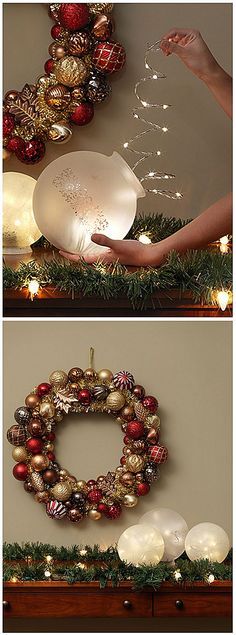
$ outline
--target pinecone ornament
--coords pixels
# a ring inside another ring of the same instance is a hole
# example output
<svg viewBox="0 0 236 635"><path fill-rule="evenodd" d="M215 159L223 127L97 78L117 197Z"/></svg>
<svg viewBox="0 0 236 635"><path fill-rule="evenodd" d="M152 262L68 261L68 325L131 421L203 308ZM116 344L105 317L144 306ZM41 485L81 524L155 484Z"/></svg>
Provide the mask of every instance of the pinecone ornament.
<svg viewBox="0 0 236 635"><path fill-rule="evenodd" d="M134 404L134 408L137 419L138 419L144 422L146 419L148 415L147 411L143 406L141 402L138 402Z"/></svg>
<svg viewBox="0 0 236 635"><path fill-rule="evenodd" d="M32 472L30 477L30 481L35 491L39 492L43 492L45 489L45 484L41 475L37 472Z"/></svg>

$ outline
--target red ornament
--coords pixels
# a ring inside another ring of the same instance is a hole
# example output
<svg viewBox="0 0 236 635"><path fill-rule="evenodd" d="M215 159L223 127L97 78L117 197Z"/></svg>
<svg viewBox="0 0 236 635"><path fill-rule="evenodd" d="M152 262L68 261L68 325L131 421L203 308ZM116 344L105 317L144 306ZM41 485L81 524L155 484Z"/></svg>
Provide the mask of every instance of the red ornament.
<svg viewBox="0 0 236 635"><path fill-rule="evenodd" d="M45 382L38 385L38 386L36 390L37 392L37 394L40 398L46 396L50 392L52 388L51 384Z"/></svg>
<svg viewBox="0 0 236 635"><path fill-rule="evenodd" d="M15 123L14 116L9 113L4 113L3 116L3 136L4 138L9 136L12 132L14 128Z"/></svg>
<svg viewBox="0 0 236 635"><path fill-rule="evenodd" d="M130 438L126 435L125 435L123 440L125 445L129 445L130 441Z"/></svg>
<svg viewBox="0 0 236 635"><path fill-rule="evenodd" d="M115 503L108 507L107 513L106 511L105 513L106 517L111 520L119 518L121 514L122 510L121 506L117 503Z"/></svg>
<svg viewBox="0 0 236 635"><path fill-rule="evenodd" d="M158 464L163 463L167 460L168 456L168 449L163 446L156 445L149 449L149 454L151 461Z"/></svg>
<svg viewBox="0 0 236 635"><path fill-rule="evenodd" d="M142 405L153 414L155 414L158 408L158 402L156 398L148 395L149 396L144 397L143 402L142 400Z"/></svg>
<svg viewBox="0 0 236 635"><path fill-rule="evenodd" d="M123 46L118 43L114 42L101 42L96 45L94 50L93 57L93 63L96 69L108 73L112 73L118 71L122 69L125 63L126 58L126 54Z"/></svg>
<svg viewBox="0 0 236 635"><path fill-rule="evenodd" d="M26 441L26 447L29 452L33 454L40 454L42 450L44 445L42 440L37 438L31 438Z"/></svg>
<svg viewBox="0 0 236 635"><path fill-rule="evenodd" d="M57 40L61 36L63 32L63 28L58 24L55 24L51 29L51 35L54 40Z"/></svg>
<svg viewBox="0 0 236 635"><path fill-rule="evenodd" d="M47 454L47 456L50 461L54 461L55 459L55 454L53 452L49 451Z"/></svg>
<svg viewBox="0 0 236 635"><path fill-rule="evenodd" d="M106 515L108 511L109 507L107 505L103 503L99 503L97 507L97 511L101 512L99 513L104 513Z"/></svg>
<svg viewBox="0 0 236 635"><path fill-rule="evenodd" d="M95 488L88 492L87 496L87 500L91 503L98 503L101 499L103 495L101 490Z"/></svg>
<svg viewBox="0 0 236 635"><path fill-rule="evenodd" d="M96 481L92 479L91 479L87 481L87 486L90 488L94 488L96 485Z"/></svg>
<svg viewBox="0 0 236 635"><path fill-rule="evenodd" d="M145 431L143 423L139 421L132 421L127 424L126 433L130 439L137 440L141 438L144 434L144 430Z"/></svg>
<svg viewBox="0 0 236 635"><path fill-rule="evenodd" d="M81 28L85 27L89 23L90 15L88 5L85 3L64 3L60 5L59 15L59 19L64 28L72 31L76 31Z"/></svg>
<svg viewBox="0 0 236 635"><path fill-rule="evenodd" d="M30 141L26 142L22 148L20 148L16 151L16 155L19 160L27 164L35 164L42 160L45 154L45 150L46 150L44 142L40 139L35 137Z"/></svg>
<svg viewBox="0 0 236 635"><path fill-rule="evenodd" d="M133 393L137 398L141 400L144 396L145 394L145 390L143 386L139 385L135 385L133 389Z"/></svg>
<svg viewBox="0 0 236 635"><path fill-rule="evenodd" d="M84 126L82 125L86 125L93 119L94 113L94 108L92 103L82 103L78 105L76 105L74 110L71 114L70 117L70 121L77 125Z"/></svg>
<svg viewBox="0 0 236 635"><path fill-rule="evenodd" d="M140 482L137 484L136 491L137 496L142 496L146 495L150 491L150 487L148 483L144 483Z"/></svg>
<svg viewBox="0 0 236 635"><path fill-rule="evenodd" d="M56 437L55 433L51 432L48 432L46 436L47 440L52 441L54 441Z"/></svg>
<svg viewBox="0 0 236 635"><path fill-rule="evenodd" d="M22 462L20 462L15 465L13 469L13 474L16 479L19 480L25 481L28 475L28 468L26 463Z"/></svg>
<svg viewBox="0 0 236 635"><path fill-rule="evenodd" d="M126 461L126 457L124 456L122 456L120 460L120 464L123 465L125 465Z"/></svg>
<svg viewBox="0 0 236 635"><path fill-rule="evenodd" d="M91 394L89 390L87 389L83 389L79 391L77 396L79 401L82 405L86 405L87 406L90 404L91 400Z"/></svg>
<svg viewBox="0 0 236 635"><path fill-rule="evenodd" d="M15 152L19 150L24 148L24 141L22 138L15 136L8 141L7 148L10 152Z"/></svg>
<svg viewBox="0 0 236 635"><path fill-rule="evenodd" d="M50 58L45 62L44 67L45 73L48 75L53 72L54 62L55 61L51 58Z"/></svg>

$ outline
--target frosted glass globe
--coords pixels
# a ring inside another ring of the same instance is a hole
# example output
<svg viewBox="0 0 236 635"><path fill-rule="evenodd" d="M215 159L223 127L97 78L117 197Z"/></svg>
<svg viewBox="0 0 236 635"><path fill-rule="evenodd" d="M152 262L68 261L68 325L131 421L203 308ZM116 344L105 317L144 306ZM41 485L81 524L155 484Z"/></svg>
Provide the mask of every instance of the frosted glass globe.
<svg viewBox="0 0 236 635"><path fill-rule="evenodd" d="M34 178L24 174L15 172L7 172L3 174L3 253L7 254L27 253L31 252L31 244L38 240L41 234L35 221L33 213L32 202L33 194L36 182Z"/></svg>
<svg viewBox="0 0 236 635"><path fill-rule="evenodd" d="M135 565L146 564L151 564L155 565L159 563L164 553L164 542L162 536L158 530L146 524L137 524L126 529L119 538L117 548L120 559L124 561Z"/></svg>
<svg viewBox="0 0 236 635"><path fill-rule="evenodd" d="M102 154L88 151L79 151L63 155L48 165L39 177L34 191L33 204L34 213L36 222L44 236L57 248L68 252L82 255L89 251L99 254L107 249L91 242L91 233L104 233L112 239L123 239L132 225L135 217L138 198L146 195L141 184L128 165L119 154L115 152L109 157Z"/></svg>
<svg viewBox="0 0 236 635"><path fill-rule="evenodd" d="M188 556L191 561L202 559L208 559L213 562L217 562L221 563L226 557L230 549L229 538L223 528L213 523L205 522L206 523L201 523L195 526L187 533L185 544L185 549Z"/></svg>
<svg viewBox="0 0 236 635"><path fill-rule="evenodd" d="M141 517L139 522L142 524L144 523L152 526L158 529L163 536L165 548L162 560L165 561L172 561L179 557L185 551L185 539L188 532L188 527L186 522L182 516L175 511L168 508L155 508L146 513Z"/></svg>

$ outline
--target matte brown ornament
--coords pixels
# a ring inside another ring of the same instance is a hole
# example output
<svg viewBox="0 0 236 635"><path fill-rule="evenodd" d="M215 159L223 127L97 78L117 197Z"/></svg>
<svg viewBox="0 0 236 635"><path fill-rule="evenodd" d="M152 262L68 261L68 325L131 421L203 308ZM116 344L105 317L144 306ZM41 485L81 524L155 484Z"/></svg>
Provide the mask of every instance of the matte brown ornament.
<svg viewBox="0 0 236 635"><path fill-rule="evenodd" d="M128 458L127 456L126 465L127 469L132 472L135 473L139 472L143 468L144 464L144 461L142 457L136 454L131 454Z"/></svg>
<svg viewBox="0 0 236 635"><path fill-rule="evenodd" d="M46 430L46 426L44 422L41 419L37 418L32 418L27 427L27 429L30 435L32 436L41 437L45 434ZM37 413L37 417L39 414L40 413Z"/></svg>
<svg viewBox="0 0 236 635"><path fill-rule="evenodd" d="M48 484L53 484L58 481L58 475L56 471L52 469L46 469L43 474L43 481Z"/></svg>
<svg viewBox="0 0 236 635"><path fill-rule="evenodd" d="M58 482L51 490L51 492L54 498L59 501L66 501L70 498L72 491L71 485L67 482Z"/></svg>
<svg viewBox="0 0 236 635"><path fill-rule="evenodd" d="M23 446L17 446L19 447L14 447L12 454L13 459L17 462L26 462L28 458L28 454L26 448Z"/></svg>
<svg viewBox="0 0 236 635"><path fill-rule="evenodd" d="M37 454L33 456L31 460L31 465L34 471L39 472L47 468L49 464L49 460L47 456L42 454Z"/></svg>
<svg viewBox="0 0 236 635"><path fill-rule="evenodd" d="M48 87L45 93L45 100L48 106L53 109L57 111L63 110L69 106L71 99L70 91L62 84L56 84L56 85Z"/></svg>
<svg viewBox="0 0 236 635"><path fill-rule="evenodd" d="M110 394L107 398L106 403L107 408L111 410L112 411L118 411L124 406L125 402L125 398L122 393L118 392L119 391L115 391L111 393Z"/></svg>
<svg viewBox="0 0 236 635"><path fill-rule="evenodd" d="M112 19L107 15L103 14L99 14L96 18L92 27L92 32L96 38L97 39L101 41L109 40L111 36L114 29L114 25Z"/></svg>
<svg viewBox="0 0 236 635"><path fill-rule="evenodd" d="M89 34L84 31L80 32L77 32L72 34L69 39L68 44L68 49L70 54L73 55L80 57L88 53L92 45L92 42L90 37Z"/></svg>
<svg viewBox="0 0 236 635"><path fill-rule="evenodd" d="M67 56L56 62L54 68L54 73L57 80L61 83L66 86L73 87L83 83L88 75L88 70L86 66L83 61L76 57L71 56Z"/></svg>
<svg viewBox="0 0 236 635"><path fill-rule="evenodd" d="M66 385L68 381L68 375L62 370L56 370L51 373L49 377L49 382L53 387L58 388L66 386Z"/></svg>
<svg viewBox="0 0 236 635"><path fill-rule="evenodd" d="M28 408L32 409L36 408L40 401L40 400L37 394L31 393L25 399L25 404Z"/></svg>
<svg viewBox="0 0 236 635"><path fill-rule="evenodd" d="M65 144L69 141L72 135L72 130L67 121L63 120L62 120L52 124L49 131L49 139L55 143Z"/></svg>

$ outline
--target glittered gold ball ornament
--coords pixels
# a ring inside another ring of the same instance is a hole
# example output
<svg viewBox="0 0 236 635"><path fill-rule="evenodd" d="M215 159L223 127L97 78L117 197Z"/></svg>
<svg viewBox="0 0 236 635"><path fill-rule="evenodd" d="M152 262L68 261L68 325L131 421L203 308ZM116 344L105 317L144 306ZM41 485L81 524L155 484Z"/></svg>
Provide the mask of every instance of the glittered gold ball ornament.
<svg viewBox="0 0 236 635"><path fill-rule="evenodd" d="M60 59L64 57L66 53L65 48L64 46L56 42L54 42L50 44L48 51L49 51L49 55L55 60Z"/></svg>
<svg viewBox="0 0 236 635"><path fill-rule="evenodd" d="M36 471L32 472L31 471L30 479L30 483L35 491L38 491L43 492L45 489L45 484L41 475Z"/></svg>
<svg viewBox="0 0 236 635"><path fill-rule="evenodd" d="M71 99L70 91L62 84L57 84L53 86L49 86L45 92L45 101L48 106L54 110L59 111L63 110L69 106Z"/></svg>
<svg viewBox="0 0 236 635"><path fill-rule="evenodd" d="M60 482L55 485L51 490L51 492L54 498L59 501L66 501L70 498L72 491L72 489L70 483L66 481L67 482Z"/></svg>
<svg viewBox="0 0 236 635"><path fill-rule="evenodd" d="M92 520L97 521L101 519L102 514L98 511L95 509L91 509L88 513L89 518Z"/></svg>
<svg viewBox="0 0 236 635"><path fill-rule="evenodd" d="M41 503L46 503L49 499L49 492L45 491L41 491L43 492L37 492L34 497L36 501L36 502Z"/></svg>
<svg viewBox="0 0 236 635"><path fill-rule="evenodd" d="M69 141L72 135L72 130L66 120L62 120L56 122L51 125L48 135L50 140L55 143L65 144Z"/></svg>
<svg viewBox="0 0 236 635"><path fill-rule="evenodd" d="M85 494L87 493L89 489L85 480L78 480L76 486L77 484L77 491Z"/></svg>
<svg viewBox="0 0 236 635"><path fill-rule="evenodd" d="M50 402L49 401L45 401L40 404L40 406L39 411L41 416L46 419L52 419L55 413L55 409L54 405Z"/></svg>
<svg viewBox="0 0 236 635"><path fill-rule="evenodd" d="M37 394L31 393L25 399L25 404L28 408L32 409L36 408L40 401L40 400Z"/></svg>
<svg viewBox="0 0 236 635"><path fill-rule="evenodd" d="M125 398L122 393L118 392L119 391L115 391L111 393L110 394L107 398L106 403L107 408L111 410L112 411L118 411L124 406L125 402Z"/></svg>
<svg viewBox="0 0 236 635"><path fill-rule="evenodd" d="M49 460L47 456L42 454L37 454L33 456L31 460L31 465L34 471L35 470L37 472L41 471L45 469L49 466Z"/></svg>
<svg viewBox="0 0 236 635"><path fill-rule="evenodd" d="M113 373L109 370L107 369L103 369L98 372L98 378L102 383L105 382L109 383L111 382L113 378Z"/></svg>
<svg viewBox="0 0 236 635"><path fill-rule="evenodd" d="M58 388L65 387L68 381L68 375L62 370L56 370L51 373L49 377L49 382L54 388Z"/></svg>
<svg viewBox="0 0 236 635"><path fill-rule="evenodd" d="M94 16L101 14L109 14L112 12L113 8L113 3L89 3L89 8L90 14L92 14Z"/></svg>
<svg viewBox="0 0 236 635"><path fill-rule="evenodd" d="M138 502L138 498L134 495L130 494L126 494L123 499L123 501L122 501L125 506L131 508L136 506Z"/></svg>
<svg viewBox="0 0 236 635"><path fill-rule="evenodd" d="M19 447L14 447L12 454L13 459L17 462L25 462L28 458L28 454L26 448L23 446L17 446Z"/></svg>
<svg viewBox="0 0 236 635"><path fill-rule="evenodd" d="M144 463L144 459L140 456L136 454L132 454L126 458L126 466L128 470L134 473L136 473L143 469Z"/></svg>
<svg viewBox="0 0 236 635"><path fill-rule="evenodd" d="M66 86L73 87L77 85L82 84L86 79L88 75L88 70L86 66L83 61L76 57L71 56L67 56L56 62L54 68L54 73L57 80L59 82Z"/></svg>

